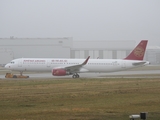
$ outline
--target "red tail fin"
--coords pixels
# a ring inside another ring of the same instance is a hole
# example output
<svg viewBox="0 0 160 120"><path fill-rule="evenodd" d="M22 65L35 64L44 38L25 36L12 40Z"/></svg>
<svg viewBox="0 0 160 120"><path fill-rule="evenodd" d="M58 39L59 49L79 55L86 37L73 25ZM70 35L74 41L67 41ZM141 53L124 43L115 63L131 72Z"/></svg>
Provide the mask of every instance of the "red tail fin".
<svg viewBox="0 0 160 120"><path fill-rule="evenodd" d="M145 53L148 40L142 40L136 47L125 59L130 60L143 60L144 55Z"/></svg>

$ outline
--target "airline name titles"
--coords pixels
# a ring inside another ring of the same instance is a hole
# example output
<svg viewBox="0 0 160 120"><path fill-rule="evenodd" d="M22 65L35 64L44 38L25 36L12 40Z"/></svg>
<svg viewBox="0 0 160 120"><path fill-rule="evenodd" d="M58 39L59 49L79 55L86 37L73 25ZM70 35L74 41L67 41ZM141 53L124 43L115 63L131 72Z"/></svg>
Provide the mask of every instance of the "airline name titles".
<svg viewBox="0 0 160 120"><path fill-rule="evenodd" d="M36 63L37 62L44 63L49 60L24 60L23 59L23 63L34 63L32 62ZM50 60L52 62L67 62L67 60L57 59L53 59L55 60Z"/></svg>

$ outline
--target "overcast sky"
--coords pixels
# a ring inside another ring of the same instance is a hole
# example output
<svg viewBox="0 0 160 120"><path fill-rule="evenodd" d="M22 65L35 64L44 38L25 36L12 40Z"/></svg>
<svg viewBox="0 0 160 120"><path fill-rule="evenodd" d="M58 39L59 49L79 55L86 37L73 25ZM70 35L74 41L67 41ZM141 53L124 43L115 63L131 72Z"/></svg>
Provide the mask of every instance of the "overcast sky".
<svg viewBox="0 0 160 120"><path fill-rule="evenodd" d="M143 39L148 39L151 46L152 45L156 45L160 46L160 0L0 0L0 38L8 38L12 36L20 38L42 38L48 37L52 38L59 37L73 37L73 40L134 40L138 42Z"/></svg>

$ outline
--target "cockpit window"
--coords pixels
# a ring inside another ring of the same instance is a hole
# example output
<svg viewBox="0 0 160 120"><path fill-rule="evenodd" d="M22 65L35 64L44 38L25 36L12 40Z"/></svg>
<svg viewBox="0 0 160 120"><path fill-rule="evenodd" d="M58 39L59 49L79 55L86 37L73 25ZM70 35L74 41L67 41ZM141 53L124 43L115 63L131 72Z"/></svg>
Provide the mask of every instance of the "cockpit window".
<svg viewBox="0 0 160 120"><path fill-rule="evenodd" d="M11 64L14 64L16 62L12 61L11 60Z"/></svg>

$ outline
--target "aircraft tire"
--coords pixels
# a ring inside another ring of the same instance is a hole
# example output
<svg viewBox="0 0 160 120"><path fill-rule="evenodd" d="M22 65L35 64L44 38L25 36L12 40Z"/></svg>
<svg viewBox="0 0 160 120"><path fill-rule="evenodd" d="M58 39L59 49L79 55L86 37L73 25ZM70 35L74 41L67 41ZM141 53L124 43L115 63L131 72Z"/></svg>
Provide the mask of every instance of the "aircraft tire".
<svg viewBox="0 0 160 120"><path fill-rule="evenodd" d="M76 78L76 75L73 75L72 78Z"/></svg>
<svg viewBox="0 0 160 120"><path fill-rule="evenodd" d="M77 73L76 78L79 78L79 75Z"/></svg>
<svg viewBox="0 0 160 120"><path fill-rule="evenodd" d="M79 76L76 72L76 74L73 74L72 78L79 78Z"/></svg>

